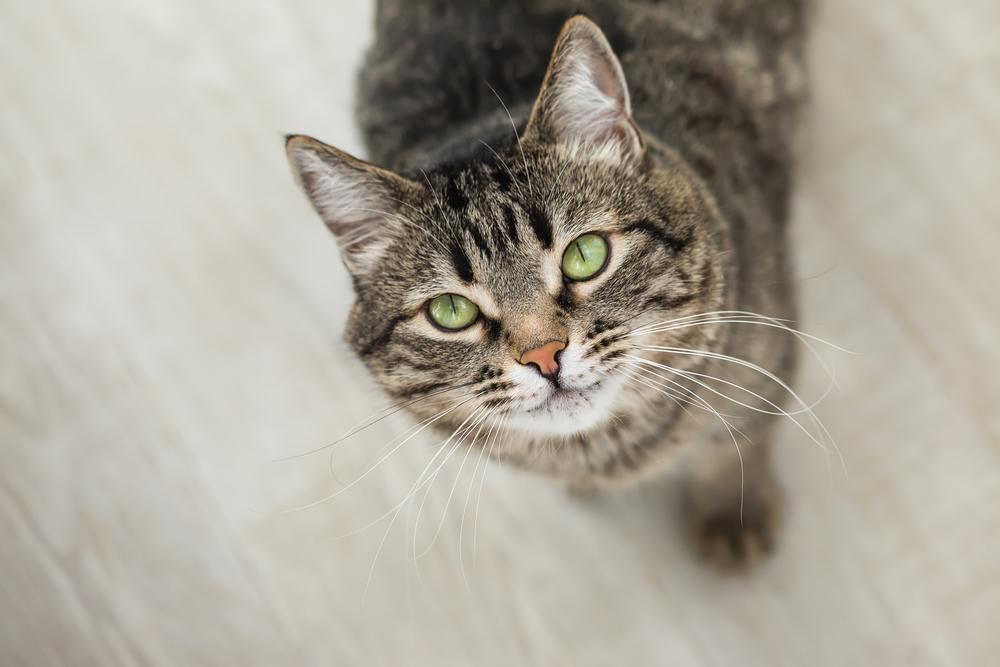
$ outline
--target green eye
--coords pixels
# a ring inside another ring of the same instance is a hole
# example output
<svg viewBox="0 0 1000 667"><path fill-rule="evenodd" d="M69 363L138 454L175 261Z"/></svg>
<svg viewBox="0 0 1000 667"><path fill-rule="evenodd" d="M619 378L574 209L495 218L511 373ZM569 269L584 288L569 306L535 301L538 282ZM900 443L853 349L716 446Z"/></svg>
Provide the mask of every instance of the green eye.
<svg viewBox="0 0 1000 667"><path fill-rule="evenodd" d="M443 329L455 331L468 327L477 320L479 313L478 307L472 302L461 295L448 293L439 296L430 301L428 305L428 313L431 320Z"/></svg>
<svg viewBox="0 0 1000 667"><path fill-rule="evenodd" d="M562 260L562 270L565 276L571 280L579 281L592 278L604 268L608 257L608 243L602 236L595 234L586 234L579 237L571 243L564 252Z"/></svg>

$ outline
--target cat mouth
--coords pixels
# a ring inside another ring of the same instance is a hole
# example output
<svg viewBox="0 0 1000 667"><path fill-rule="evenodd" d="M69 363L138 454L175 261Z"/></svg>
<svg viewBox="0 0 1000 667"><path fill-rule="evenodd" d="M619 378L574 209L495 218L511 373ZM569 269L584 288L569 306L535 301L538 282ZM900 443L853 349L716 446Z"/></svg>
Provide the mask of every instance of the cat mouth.
<svg viewBox="0 0 1000 667"><path fill-rule="evenodd" d="M600 384L599 380L581 388L573 388L562 386L555 387L545 399L526 411L529 414L537 414L542 412L559 413L570 413L589 406L592 404L590 397L593 392Z"/></svg>
<svg viewBox="0 0 1000 667"><path fill-rule="evenodd" d="M587 431L603 421L609 414L620 384L613 379L604 377L584 386L549 386L547 393L538 397L535 402L525 405L512 415L510 424L531 433L544 436L566 436Z"/></svg>

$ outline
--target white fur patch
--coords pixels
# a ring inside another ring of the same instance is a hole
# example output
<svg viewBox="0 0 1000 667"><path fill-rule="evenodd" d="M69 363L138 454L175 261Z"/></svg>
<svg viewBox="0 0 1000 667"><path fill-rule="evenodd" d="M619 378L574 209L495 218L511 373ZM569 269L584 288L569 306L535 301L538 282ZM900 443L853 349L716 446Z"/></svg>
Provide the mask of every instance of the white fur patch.
<svg viewBox="0 0 1000 667"><path fill-rule="evenodd" d="M544 435L571 435L587 431L610 418L612 407L624 382L621 376L608 374L595 366L593 361L582 357L583 347L571 342L560 356L560 386L558 390L532 368L516 364L507 369L507 374L517 386L515 400L520 399L521 407L513 412L510 419L511 426L533 434Z"/></svg>

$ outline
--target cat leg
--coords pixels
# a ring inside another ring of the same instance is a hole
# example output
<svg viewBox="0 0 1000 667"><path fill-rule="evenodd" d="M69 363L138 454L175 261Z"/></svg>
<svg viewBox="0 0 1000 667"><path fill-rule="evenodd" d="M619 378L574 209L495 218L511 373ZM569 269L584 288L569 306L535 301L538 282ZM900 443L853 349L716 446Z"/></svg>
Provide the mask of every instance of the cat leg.
<svg viewBox="0 0 1000 667"><path fill-rule="evenodd" d="M693 454L693 459L683 481L682 508L689 535L696 550L709 564L722 569L740 569L753 565L773 549L781 517L783 497L770 460L770 444L766 441L757 441L754 445L741 441L739 454L728 433L715 433L705 442L699 443L701 449Z"/></svg>

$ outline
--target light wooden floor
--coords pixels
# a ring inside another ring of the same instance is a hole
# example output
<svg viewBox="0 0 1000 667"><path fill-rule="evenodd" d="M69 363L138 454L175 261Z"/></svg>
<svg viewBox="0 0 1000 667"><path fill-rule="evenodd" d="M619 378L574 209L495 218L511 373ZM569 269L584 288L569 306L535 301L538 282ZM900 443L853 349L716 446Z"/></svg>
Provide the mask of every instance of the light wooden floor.
<svg viewBox="0 0 1000 667"><path fill-rule="evenodd" d="M808 331L860 352L833 356L839 387L817 410L844 450L849 478L792 427L783 430L781 467L793 504L780 554L750 578L719 577L695 564L678 538L668 490L649 487L606 499L578 500L537 480L491 466L477 511L478 478L462 521L474 461L446 466L422 510L416 551L426 550L443 515L437 543L414 562L410 539L417 510L399 515L373 568L388 521L340 540L393 507L434 454L427 442L413 441L347 492L308 510L278 513L323 497L364 473L407 421L391 418L336 451L332 477L325 453L274 464L270 460L327 443L381 403L370 381L339 341L350 291L333 243L291 184L282 155L281 132L302 131L359 151L352 119L352 76L369 33L370 8L343 1L282 2L70 2L4 0L0 49L0 664L314 665L996 665L1000 624L1000 193L1000 5L994 0L828 1L819 13L813 47L814 101L805 123L794 217ZM826 384L815 366L802 377L803 394L816 397Z"/></svg>

